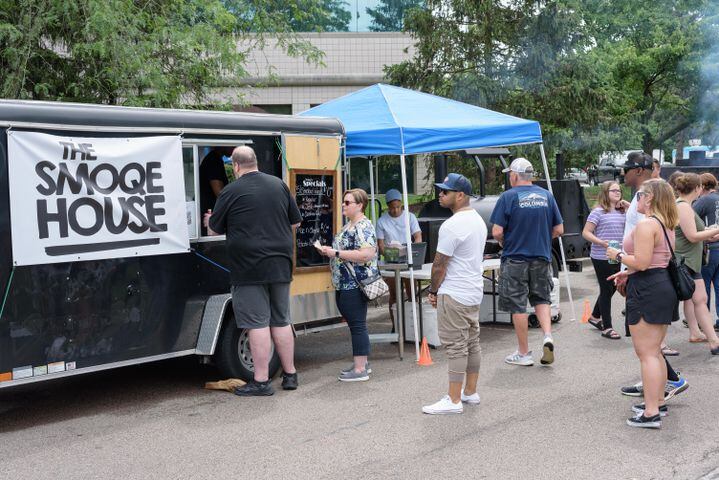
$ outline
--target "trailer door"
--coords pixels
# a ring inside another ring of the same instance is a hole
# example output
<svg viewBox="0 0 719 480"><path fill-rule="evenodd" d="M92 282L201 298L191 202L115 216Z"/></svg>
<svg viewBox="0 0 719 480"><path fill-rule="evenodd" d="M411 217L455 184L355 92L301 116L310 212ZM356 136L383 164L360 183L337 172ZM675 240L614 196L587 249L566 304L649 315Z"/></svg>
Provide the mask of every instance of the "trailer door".
<svg viewBox="0 0 719 480"><path fill-rule="evenodd" d="M291 317L296 324L336 317L340 314L336 309L328 259L320 256L312 246L315 241L329 245L342 224L341 207L342 177L341 136L297 135L284 134L282 138L283 176L297 202L303 217L302 223L295 233L294 272L291 288Z"/></svg>

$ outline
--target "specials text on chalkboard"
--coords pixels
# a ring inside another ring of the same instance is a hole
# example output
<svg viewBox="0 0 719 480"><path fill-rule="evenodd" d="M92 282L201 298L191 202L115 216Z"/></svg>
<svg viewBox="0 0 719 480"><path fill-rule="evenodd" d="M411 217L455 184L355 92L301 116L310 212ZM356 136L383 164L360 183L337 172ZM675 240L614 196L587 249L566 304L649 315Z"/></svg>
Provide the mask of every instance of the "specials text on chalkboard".
<svg viewBox="0 0 719 480"><path fill-rule="evenodd" d="M309 170L292 170L290 180L290 187L302 216L302 222L296 231L295 244L295 268L300 269L314 268L326 269L329 264L329 259L320 255L314 245L316 240L323 245L332 245L335 228L335 171Z"/></svg>

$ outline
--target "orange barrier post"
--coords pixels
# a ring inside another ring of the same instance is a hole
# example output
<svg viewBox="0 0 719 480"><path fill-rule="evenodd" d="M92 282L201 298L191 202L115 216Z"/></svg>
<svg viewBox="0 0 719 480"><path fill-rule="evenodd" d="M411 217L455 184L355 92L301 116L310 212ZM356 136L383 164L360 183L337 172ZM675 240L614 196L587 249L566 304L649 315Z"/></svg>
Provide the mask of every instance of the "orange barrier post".
<svg viewBox="0 0 719 480"><path fill-rule="evenodd" d="M428 345L426 337L423 337L420 350L420 356L418 361L418 365L423 366L429 366L433 364L430 354Z"/></svg>
<svg viewBox="0 0 719 480"><path fill-rule="evenodd" d="M588 323L588 321L591 315L590 309L590 305L589 300L585 299L584 304L584 309L583 314L581 319L581 323Z"/></svg>

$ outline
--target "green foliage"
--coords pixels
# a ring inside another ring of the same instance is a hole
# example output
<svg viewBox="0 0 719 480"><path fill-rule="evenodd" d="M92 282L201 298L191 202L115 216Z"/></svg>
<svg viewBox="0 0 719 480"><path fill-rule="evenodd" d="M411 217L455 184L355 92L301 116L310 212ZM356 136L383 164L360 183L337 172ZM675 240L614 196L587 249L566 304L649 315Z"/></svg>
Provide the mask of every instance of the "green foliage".
<svg viewBox="0 0 719 480"><path fill-rule="evenodd" d="M376 8L367 7L366 11L373 21L369 27L370 31L379 32L398 32L403 31L404 25L404 18L410 9L419 8L423 6L425 0L382 0Z"/></svg>
<svg viewBox="0 0 719 480"><path fill-rule="evenodd" d="M266 39L262 33L247 34L251 31L269 33L289 52L317 62L320 52L289 33L289 26L265 10L272 0L159 0L143 2L132 0L0 0L0 70L4 73L0 82L0 97L163 107L186 105L205 106L213 101L210 93L212 87L235 84L236 80L246 75L244 67L248 50L238 50L238 40L249 39L248 48L262 47Z"/></svg>
<svg viewBox="0 0 719 480"><path fill-rule="evenodd" d="M347 0L296 0L289 2L285 0L265 0L262 12L254 11L247 18L252 21L259 14L273 18L275 24L288 25L292 32L335 32L348 31L351 17ZM249 27L254 28L250 21Z"/></svg>
<svg viewBox="0 0 719 480"><path fill-rule="evenodd" d="M687 132L715 133L719 113L719 6L712 0L548 0L533 1L511 0L428 0L426 9L411 11L404 26L417 37L415 57L409 61L385 69L389 82L434 93L511 114L540 121L549 159L562 150L568 165L582 167L595 162L599 153L640 147L649 153L655 148L669 148Z"/></svg>

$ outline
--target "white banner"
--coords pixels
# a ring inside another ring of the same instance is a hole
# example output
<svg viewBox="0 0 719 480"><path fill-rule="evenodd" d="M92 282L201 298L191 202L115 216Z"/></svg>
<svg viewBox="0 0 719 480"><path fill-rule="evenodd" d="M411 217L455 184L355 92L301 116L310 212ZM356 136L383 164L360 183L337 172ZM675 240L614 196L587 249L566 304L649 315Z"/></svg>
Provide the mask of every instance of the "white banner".
<svg viewBox="0 0 719 480"><path fill-rule="evenodd" d="M41 133L9 130L8 134L9 184L13 258L15 265L27 265L188 252L189 248L185 201L181 139L175 136L128 138L63 137Z"/></svg>

